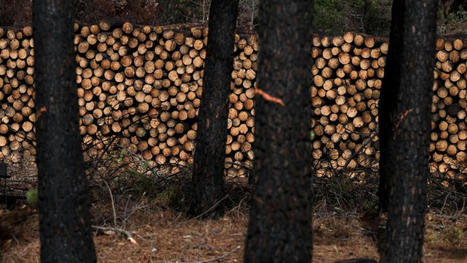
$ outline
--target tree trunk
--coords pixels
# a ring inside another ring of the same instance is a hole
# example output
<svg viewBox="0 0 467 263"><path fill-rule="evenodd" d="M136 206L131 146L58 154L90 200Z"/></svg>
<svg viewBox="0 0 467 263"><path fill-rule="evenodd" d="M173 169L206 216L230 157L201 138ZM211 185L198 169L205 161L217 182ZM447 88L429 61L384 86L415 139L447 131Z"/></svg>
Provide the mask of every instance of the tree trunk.
<svg viewBox="0 0 467 263"><path fill-rule="evenodd" d="M260 2L260 22L259 33L261 49L258 86L262 90L283 101L284 107L276 100L268 100L258 96L256 100L255 113L256 118L255 167L255 191L252 202L244 262L310 262L312 254L311 201L311 153L309 147L311 124L308 120L311 113L310 91L311 79L310 68L313 61L309 58L312 35L313 1L288 1L273 0Z"/></svg>
<svg viewBox="0 0 467 263"><path fill-rule="evenodd" d="M231 75L233 68L233 58L235 27L238 5L238 0L216 0L212 2L210 9L209 31L206 60L202 101L199 112L198 134L195 142L196 148L194 156L193 185L194 189L191 210L192 215L201 214L213 206L224 196L224 155L227 132L227 122ZM213 209L207 216L216 216L220 214L220 209Z"/></svg>
<svg viewBox="0 0 467 263"><path fill-rule="evenodd" d="M41 262L97 262L93 243L90 221L88 188L83 168L81 148L81 143L78 130L78 111L76 87L73 39L72 1L62 1L44 0L34 2L34 20L36 85L37 134L38 146L39 208L41 252Z"/></svg>
<svg viewBox="0 0 467 263"><path fill-rule="evenodd" d="M400 60L391 62L392 86L386 84L384 96L389 92L396 93L395 100L391 101L386 100L386 104L393 103L392 107L383 108L386 114L386 119L380 119L380 123L387 121L390 115L391 127L382 125L380 129L392 129L390 136L385 138L385 143L382 152L386 150L383 171L386 175L388 202L388 221L381 256L381 262L421 262L424 230L424 219L426 207L426 180L429 173L428 166L431 123L431 105L435 43L436 13L437 1L429 0L419 1L394 1L393 13L402 18L391 28L396 30L391 35L391 45L399 42L398 53L389 53L389 56L397 55Z"/></svg>
<svg viewBox="0 0 467 263"><path fill-rule="evenodd" d="M384 71L383 85L380 96L379 105L379 130L380 152L380 161L379 165L380 169L379 200L380 211L387 212L389 188L389 178L393 175L389 171L391 164L391 158L394 158L394 154L389 146L392 140L393 134L393 124L395 120L392 116L396 110L397 97L400 92L400 80L402 58L400 55L403 48L403 19L400 13L403 9L403 3L400 1L393 1L389 50Z"/></svg>

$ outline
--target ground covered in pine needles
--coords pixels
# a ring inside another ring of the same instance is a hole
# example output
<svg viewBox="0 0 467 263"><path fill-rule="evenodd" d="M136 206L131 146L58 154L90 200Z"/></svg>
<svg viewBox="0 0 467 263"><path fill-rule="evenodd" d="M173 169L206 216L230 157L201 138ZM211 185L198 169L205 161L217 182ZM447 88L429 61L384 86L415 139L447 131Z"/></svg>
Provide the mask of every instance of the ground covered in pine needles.
<svg viewBox="0 0 467 263"><path fill-rule="evenodd" d="M142 171L131 168L117 169L109 166L104 169L96 168L89 174L92 202L92 216L95 245L99 262L242 262L248 219L248 205L252 190L245 179L229 180L226 186L227 195L222 203L226 212L224 217L214 220L203 220L184 216L190 199L191 187L189 169L171 168L166 170ZM314 241L313 262L337 262L344 259L361 258L378 259L377 240L385 219L375 216L377 204L377 180L372 180L375 176L370 176L364 182L344 176L337 176L326 179L314 178L314 196L313 229ZM426 228L424 252L424 262L467 262L467 194L464 189L446 188L431 180L429 186L428 204L430 212L426 217ZM19 204L15 210L0 210L0 262L39 262L39 241L38 216L33 204Z"/></svg>
<svg viewBox="0 0 467 263"><path fill-rule="evenodd" d="M240 206L228 211L224 217L216 220L203 220L186 218L181 213L162 208L159 204L148 199L140 200L139 206L125 222L119 221L118 227L126 230L131 237L112 230L102 231L95 231L94 240L98 256L100 262L242 262L242 258L248 217L246 209ZM367 222L364 217L357 214L333 212L315 216L313 224L314 238L314 262L332 262L352 258L362 258L379 259L375 241L374 222ZM10 211L1 211L0 217L2 262L39 262L38 216L36 211L28 207L23 207ZM424 262L466 262L467 252L467 218L465 214L452 216L429 213L427 216L426 239L424 251Z"/></svg>

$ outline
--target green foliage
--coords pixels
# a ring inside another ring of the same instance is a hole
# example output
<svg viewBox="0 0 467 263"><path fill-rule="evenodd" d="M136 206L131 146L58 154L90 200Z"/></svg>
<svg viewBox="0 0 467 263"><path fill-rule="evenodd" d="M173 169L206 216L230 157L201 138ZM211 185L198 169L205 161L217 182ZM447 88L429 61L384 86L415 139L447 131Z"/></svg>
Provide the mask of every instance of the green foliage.
<svg viewBox="0 0 467 263"><path fill-rule="evenodd" d="M156 185L152 177L139 172L139 171L134 168L130 168L123 172L117 179L123 189L126 189L127 192L136 196L146 195L150 196L154 196L158 190Z"/></svg>
<svg viewBox="0 0 467 263"><path fill-rule="evenodd" d="M462 247L465 243L465 230L460 227L456 226L449 226L447 227L442 229L438 232L439 231L433 232L435 233L428 234L427 239L430 243L435 243L444 242L456 245Z"/></svg>
<svg viewBox="0 0 467 263"><path fill-rule="evenodd" d="M442 233L444 233L444 239L452 243L453 244L459 244L464 240L464 236L465 236L464 230L459 227L451 227Z"/></svg>
<svg viewBox="0 0 467 263"><path fill-rule="evenodd" d="M376 213L378 212L379 204L378 199L376 198L366 198L362 200L362 207L364 211L369 212Z"/></svg>
<svg viewBox="0 0 467 263"><path fill-rule="evenodd" d="M187 205L187 197L188 191L185 190L187 189L183 189L183 185L179 182L175 181L168 185L166 187L158 196L159 201L169 207L176 210L181 210L186 209Z"/></svg>
<svg viewBox="0 0 467 263"><path fill-rule="evenodd" d="M362 32L381 36L385 36L389 35L391 16L391 8L392 0L315 0L315 25L318 30L328 34L341 34L348 31Z"/></svg>
<svg viewBox="0 0 467 263"><path fill-rule="evenodd" d="M459 6L458 10L452 11L446 16L443 12L441 8L438 11L438 23L437 32L439 35L460 34L467 34L467 10L464 9L463 6Z"/></svg>
<svg viewBox="0 0 467 263"><path fill-rule="evenodd" d="M31 206L33 207L37 206L38 198L38 190L36 189L29 189L25 194L27 203Z"/></svg>
<svg viewBox="0 0 467 263"><path fill-rule="evenodd" d="M369 174L368 180L364 182L360 182L355 178L351 178L345 174L337 175L327 178L319 178L317 177L313 178L314 184L313 204L320 206L320 204L325 205L329 208L339 210L355 210L369 212L376 212L378 208L378 198L376 194L378 185L376 180L372 180L373 174Z"/></svg>
<svg viewBox="0 0 467 263"><path fill-rule="evenodd" d="M319 30L324 32L330 34L342 33L343 28L345 28L344 14L343 9L344 5L342 0L315 0L315 14L314 19L315 27Z"/></svg>
<svg viewBox="0 0 467 263"><path fill-rule="evenodd" d="M365 33L380 36L389 36L391 21L391 10L392 0L369 0L364 20Z"/></svg>

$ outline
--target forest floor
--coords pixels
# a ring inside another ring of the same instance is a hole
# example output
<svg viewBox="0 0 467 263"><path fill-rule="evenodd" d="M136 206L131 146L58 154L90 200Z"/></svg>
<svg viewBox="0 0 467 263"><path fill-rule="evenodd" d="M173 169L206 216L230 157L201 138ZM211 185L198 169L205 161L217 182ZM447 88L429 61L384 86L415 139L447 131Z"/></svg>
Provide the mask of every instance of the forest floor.
<svg viewBox="0 0 467 263"><path fill-rule="evenodd" d="M189 218L183 213L190 199L191 181L188 173L172 177L147 176L130 169L123 172L118 176L106 179L106 184L102 180L90 179L92 206L91 210L93 225L99 227L115 227L114 231L108 229L104 231L94 229L94 240L99 262L242 262L248 221L248 205L251 188L244 179L228 181L226 185L226 198L223 203L226 214L217 220L205 220ZM384 218L371 216L377 203L377 183L370 179L364 184L354 182L345 177L334 177L323 180L316 178L314 182L313 241L313 262L337 262L344 259L365 258L378 260L377 237L384 224ZM439 187L430 182L429 203L430 211L426 216L424 255L424 263L442 263L467 262L467 233L466 192L447 191L444 187ZM20 204L13 210L0 210L0 262L40 262L39 257L40 242L37 210L26 204Z"/></svg>
<svg viewBox="0 0 467 263"><path fill-rule="evenodd" d="M114 231L94 232L94 240L99 262L242 262L248 217L248 212L240 207L233 208L222 218L215 220L190 219L170 209L165 209L158 204L151 204L151 199L140 199L137 209L132 211L130 216L121 221L119 227L126 229L131 235L132 240ZM345 259L356 258L379 259L375 240L374 223L368 222L358 214L333 212L326 215L315 215L313 222L314 245L313 262L334 262ZM0 235L2 262L39 262L39 236L37 211L24 206L11 211L0 210ZM424 248L424 262L467 262L467 217L465 213L451 216L429 213L426 218L426 240Z"/></svg>

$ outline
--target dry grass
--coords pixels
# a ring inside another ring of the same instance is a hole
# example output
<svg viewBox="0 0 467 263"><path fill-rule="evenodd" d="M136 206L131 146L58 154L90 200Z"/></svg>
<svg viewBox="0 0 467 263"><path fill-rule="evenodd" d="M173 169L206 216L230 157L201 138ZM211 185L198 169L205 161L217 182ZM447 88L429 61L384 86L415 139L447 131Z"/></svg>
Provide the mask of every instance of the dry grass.
<svg viewBox="0 0 467 263"><path fill-rule="evenodd" d="M237 208L229 212L226 216L216 220L195 220L186 218L182 214L154 206L136 211L127 222L125 228L131 233L137 244L132 243L123 236L117 233L95 233L94 239L98 256L100 262L242 262L243 250L247 224L247 211L242 208ZM356 214L341 215L335 214L315 217L313 224L314 236L314 262L333 262L344 259L353 258L367 258L378 259L377 251L374 234L369 226ZM3 262L39 262L38 220L36 212L28 208L23 208L8 212L3 211L0 216L2 233L2 246ZM465 262L467 251L466 233L467 229L467 217L462 215L455 219L441 215L429 214L427 220L424 262ZM211 261L218 257L219 261Z"/></svg>
<svg viewBox="0 0 467 263"><path fill-rule="evenodd" d="M227 185L228 198L224 202L227 212L225 216L216 220L200 220L187 218L184 214L190 190L189 175L184 172L167 180L161 180L160 171L126 169L102 169L109 174L116 170L119 176L100 175L99 180L92 181L93 217L93 224L100 226L117 227L129 232L137 243L133 243L119 233L108 231L94 231L94 240L99 262L242 262L248 221L248 194L251 190L245 180L229 181ZM376 241L378 227L384 226L384 220L366 216L375 211L376 199L375 194L377 182L369 181L365 184L336 179L324 182L316 181L314 207L313 229L314 241L313 262L335 262L339 260L354 258L367 258L379 260ZM430 202L432 212L426 216L426 237L424 251L424 262L467 262L467 216L465 212L465 200L465 194L460 195L430 188L430 193L438 193L429 200L443 200L441 204ZM0 211L0 255L3 262L39 262L39 236L37 211L24 206L12 211ZM109 188L112 192L115 209L114 214L109 193ZM105 187L104 179L110 187Z"/></svg>

